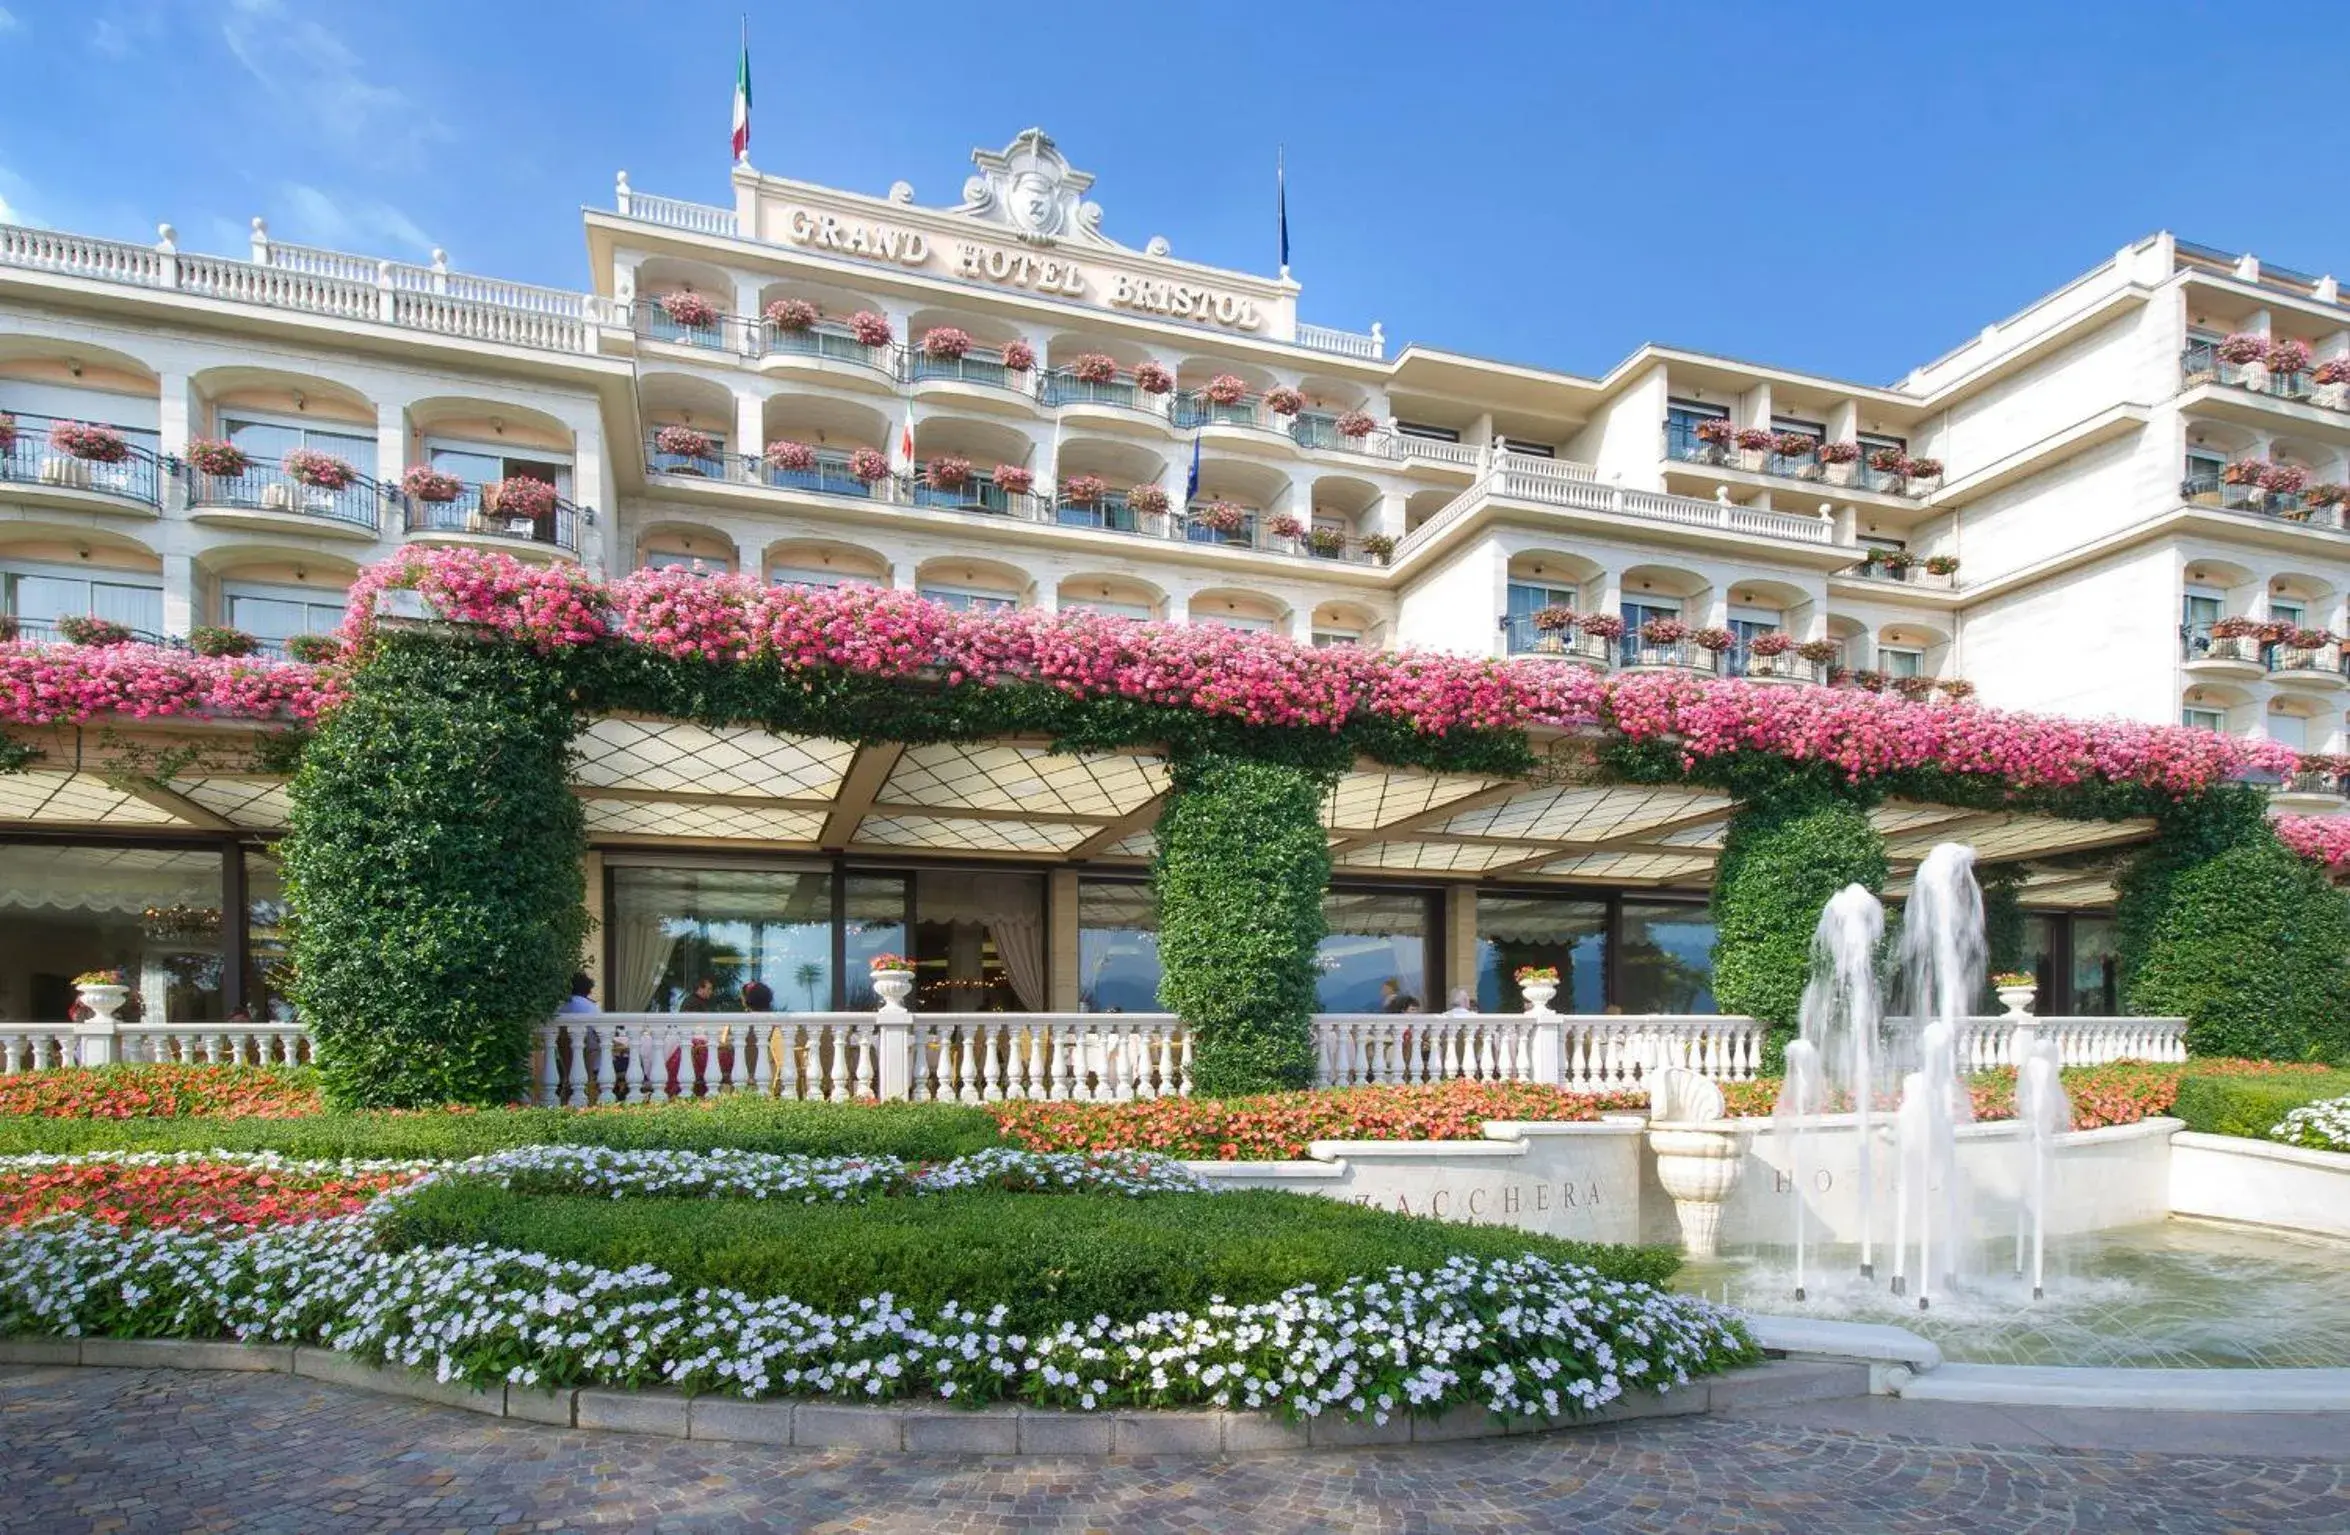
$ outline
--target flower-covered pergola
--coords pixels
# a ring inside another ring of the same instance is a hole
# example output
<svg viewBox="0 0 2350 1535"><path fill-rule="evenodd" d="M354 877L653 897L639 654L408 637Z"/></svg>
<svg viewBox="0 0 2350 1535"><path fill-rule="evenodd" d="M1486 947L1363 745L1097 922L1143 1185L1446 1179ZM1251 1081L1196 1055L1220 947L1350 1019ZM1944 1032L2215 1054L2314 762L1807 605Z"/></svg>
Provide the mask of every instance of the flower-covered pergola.
<svg viewBox="0 0 2350 1535"><path fill-rule="evenodd" d="M146 646L0 646L0 727L188 717L315 731L296 782L287 860L303 934L305 1006L331 1057L376 1060L339 1086L354 1102L498 1095L498 1060L520 1061L519 1033L555 1002L577 952L581 815L565 784L565 758L583 721L611 712L854 741L939 742L1039 737L1071 752L1151 746L1171 765L1156 857L1169 999L1194 1027L1207 1086L1264 1086L1292 1079L1312 988L1301 985L1332 860L1318 813L1336 777L1362 762L1504 780L1532 776L1564 738L1602 781L1699 785L1737 801L1725 867L1772 867L1767 923L1806 933L1824 880L1883 880L1882 837L1852 808L1902 800L2100 820L2147 816L2166 826L2210 802L2251 800L2241 781L2291 772L2291 749L2187 727L2079 721L1841 690L1597 671L1549 662L1297 645L1271 636L1075 613L958 613L901 590L772 588L747 577L644 570L619 581L471 550L413 550L361 574L333 659L316 665L205 657ZM449 957L438 994L385 946L417 943L392 914L443 909ZM2284 822L2271 839L2332 870L2350 862L2350 829L2323 819ZM406 842L443 884L429 891L386 886L372 845ZM458 1030L478 1036L465 1068L428 1081L391 1062L442 1056ZM379 609L387 589L419 593L428 623L392 625ZM1771 1017L1785 974L1727 1003ZM1834 856L1748 858L1755 849L1832 846ZM526 957L500 927L546 939ZM527 866L522 887L485 888Z"/></svg>

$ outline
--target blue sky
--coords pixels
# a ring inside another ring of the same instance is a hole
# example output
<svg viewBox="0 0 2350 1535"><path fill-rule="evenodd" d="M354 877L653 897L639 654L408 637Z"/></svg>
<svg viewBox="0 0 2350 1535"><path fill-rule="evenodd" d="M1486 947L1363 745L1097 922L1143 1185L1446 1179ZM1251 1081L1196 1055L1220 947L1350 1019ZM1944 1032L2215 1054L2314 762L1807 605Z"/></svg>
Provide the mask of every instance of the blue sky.
<svg viewBox="0 0 2350 1535"><path fill-rule="evenodd" d="M751 6L755 164L777 173L877 193L904 177L925 204L955 200L973 148L1043 125L1096 181L1108 233L1134 244L1165 233L1180 256L1258 271L1273 267L1273 148L1287 143L1295 269L1306 319L1508 359L1596 373L1647 339L1874 382L1892 379L2155 228L2313 272L2350 267L2350 208L2326 63L2338 16L2324 7L2090 3L1822 6L1388 5L996 6L914 0L764 0ZM618 168L641 190L726 202L726 134L741 3L465 0L0 0L0 201L15 219L143 241L167 218L190 248L237 252L256 212L282 237L407 258L442 244L465 270L584 287L579 204L608 205Z"/></svg>

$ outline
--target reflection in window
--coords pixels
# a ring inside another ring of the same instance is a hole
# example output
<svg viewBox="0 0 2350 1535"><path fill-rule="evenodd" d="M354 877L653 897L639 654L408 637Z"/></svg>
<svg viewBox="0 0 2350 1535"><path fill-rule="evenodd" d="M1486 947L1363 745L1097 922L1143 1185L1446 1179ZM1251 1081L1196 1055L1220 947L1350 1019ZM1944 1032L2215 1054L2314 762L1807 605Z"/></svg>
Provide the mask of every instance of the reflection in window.
<svg viewBox="0 0 2350 1535"><path fill-rule="evenodd" d="M831 876L827 873L729 869L660 869L625 867L613 870L612 965L608 1002L614 1011L741 1011L742 988L755 980L769 988L777 1008L802 1008L829 1000L833 992Z"/></svg>
<svg viewBox="0 0 2350 1535"><path fill-rule="evenodd" d="M286 898L281 867L269 849L247 849L244 853L248 926L245 953L245 1012L251 1020L286 1022L298 1016L291 998L293 939L290 908Z"/></svg>
<svg viewBox="0 0 2350 1535"><path fill-rule="evenodd" d="M1476 1005L1481 1012L1522 1012L1526 1004L1513 977L1519 967L1555 966L1561 978L1553 1007L1561 1012L1600 1013L1605 1007L1606 902L1598 900L1480 894L1477 898Z"/></svg>
<svg viewBox="0 0 2350 1535"><path fill-rule="evenodd" d="M879 999L869 980L871 960L882 953L911 956L905 924L906 882L902 875L848 875L845 880L844 995L841 1005L851 1011L871 1011L879 1007Z"/></svg>
<svg viewBox="0 0 2350 1535"><path fill-rule="evenodd" d="M2114 919L2106 917L2074 916L2071 920L2071 953L2072 965L2071 1008L2075 1016L2110 1016L2120 1013L2118 993L2118 929Z"/></svg>
<svg viewBox="0 0 2350 1535"><path fill-rule="evenodd" d="M1158 990L1161 976L1155 895L1148 883L1080 880L1078 895L1079 957L1078 1006L1086 1012L1159 1012Z"/></svg>
<svg viewBox="0 0 2350 1535"><path fill-rule="evenodd" d="M1711 952L1716 930L1706 907L1696 904L1625 900L1622 905L1622 947L1618 957L1621 1011L1631 1014L1711 1014L1717 1010L1711 987Z"/></svg>
<svg viewBox="0 0 2350 1535"><path fill-rule="evenodd" d="M1442 1011L1441 998L1431 1007L1425 987L1430 902L1426 894L1333 890L1323 895L1327 934L1317 949L1317 1010L1328 1012L1404 1011L1413 1004L1425 1011Z"/></svg>
<svg viewBox="0 0 2350 1535"><path fill-rule="evenodd" d="M2026 912L2023 916L2023 936L2018 969L2033 975L2039 1001L2036 1010L2052 1014L2058 1010L2062 993L2056 982L2056 919L2045 913Z"/></svg>
<svg viewBox="0 0 2350 1535"><path fill-rule="evenodd" d="M132 994L119 1016L127 1022L211 1022L221 1020L222 862L220 853L147 848L0 844L0 1017L29 1022L67 1022L75 1002L72 976L93 969L120 969Z"/></svg>

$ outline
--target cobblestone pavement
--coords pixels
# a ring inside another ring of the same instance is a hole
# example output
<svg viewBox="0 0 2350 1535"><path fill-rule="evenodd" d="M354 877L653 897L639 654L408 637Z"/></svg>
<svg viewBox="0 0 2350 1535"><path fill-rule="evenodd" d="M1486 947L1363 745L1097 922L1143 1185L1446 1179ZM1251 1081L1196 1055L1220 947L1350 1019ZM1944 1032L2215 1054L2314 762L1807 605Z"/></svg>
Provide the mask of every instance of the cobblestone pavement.
<svg viewBox="0 0 2350 1535"><path fill-rule="evenodd" d="M2335 1423L2304 1421L2276 1444L2330 1449L2314 1456L2059 1448L1997 1416L1957 1420L1961 1433L2008 1427L1991 1446L1886 1431L1909 1420L1901 1404L1821 1404L1838 1412L1661 1420L1515 1440L1209 1462L1143 1458L1103 1461L894 1456L785 1450L540 1428L273 1375L18 1368L0 1372L0 1530L17 1531L737 1530L971 1533L1006 1531L1222 1532L1800 1531L1807 1535L1923 1531L2340 1531L2350 1527L2350 1446Z"/></svg>

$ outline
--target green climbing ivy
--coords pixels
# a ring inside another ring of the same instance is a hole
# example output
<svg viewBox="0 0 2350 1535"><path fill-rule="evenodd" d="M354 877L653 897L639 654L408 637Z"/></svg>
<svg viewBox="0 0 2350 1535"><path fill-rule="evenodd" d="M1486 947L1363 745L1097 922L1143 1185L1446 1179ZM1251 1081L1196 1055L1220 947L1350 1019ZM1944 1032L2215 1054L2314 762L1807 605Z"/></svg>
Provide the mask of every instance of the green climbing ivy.
<svg viewBox="0 0 2350 1535"><path fill-rule="evenodd" d="M1311 1086L1314 1068L1315 953L1325 930L1322 899L1332 865L1319 811L1332 774L1295 765L1189 750L1173 758L1170 796L1158 824L1154 878L1159 910L1162 1002L1183 1017L1194 1041L1194 1089L1205 1097Z"/></svg>
<svg viewBox="0 0 2350 1535"><path fill-rule="evenodd" d="M1715 926L1713 991L1722 1010L1754 1016L1772 1030L1768 1051L1773 1061L1799 1019L1801 998L1808 977L1812 937L1820 912L1831 897L1851 882L1881 892L1888 870L1883 841L1858 799L1816 780L1793 774L1742 805L1729 824L1711 898Z"/></svg>

